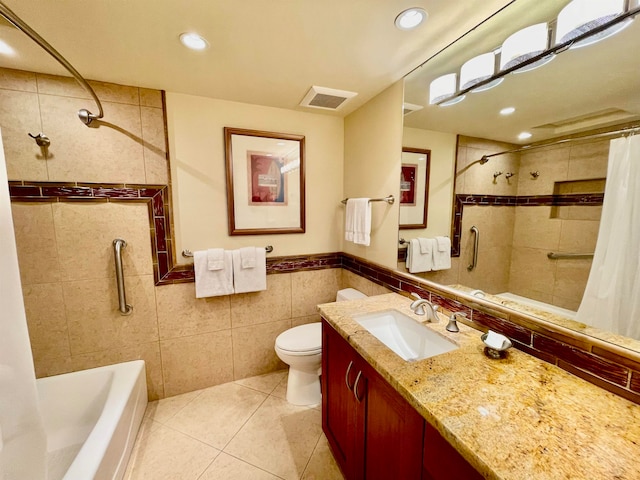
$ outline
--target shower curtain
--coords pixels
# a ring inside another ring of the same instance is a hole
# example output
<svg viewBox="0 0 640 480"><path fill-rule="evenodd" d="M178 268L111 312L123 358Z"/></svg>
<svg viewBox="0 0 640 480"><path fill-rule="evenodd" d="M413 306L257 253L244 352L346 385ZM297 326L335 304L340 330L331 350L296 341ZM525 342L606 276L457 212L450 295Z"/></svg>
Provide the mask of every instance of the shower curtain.
<svg viewBox="0 0 640 480"><path fill-rule="evenodd" d="M0 134L0 346L0 480L44 480L46 476L46 440L42 421L39 410L33 363L25 315L18 264L4 156Z"/></svg>
<svg viewBox="0 0 640 480"><path fill-rule="evenodd" d="M581 322L625 336L640 339L640 136L631 136L610 141L608 168L602 214L593 262L586 288L576 319Z"/></svg>

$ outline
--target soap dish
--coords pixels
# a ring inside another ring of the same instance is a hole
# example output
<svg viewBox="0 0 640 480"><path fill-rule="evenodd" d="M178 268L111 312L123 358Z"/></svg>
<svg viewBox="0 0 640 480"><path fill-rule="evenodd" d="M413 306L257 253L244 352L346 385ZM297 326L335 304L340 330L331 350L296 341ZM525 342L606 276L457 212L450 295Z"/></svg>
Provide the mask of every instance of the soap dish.
<svg viewBox="0 0 640 480"><path fill-rule="evenodd" d="M512 347L512 342L506 337L500 334L495 333L490 331L482 335L481 338L485 345L484 352L486 356L493 359L497 359L504 358L508 349ZM499 337L502 339L502 345L498 347L488 344L486 340L490 332L494 335L494 338Z"/></svg>

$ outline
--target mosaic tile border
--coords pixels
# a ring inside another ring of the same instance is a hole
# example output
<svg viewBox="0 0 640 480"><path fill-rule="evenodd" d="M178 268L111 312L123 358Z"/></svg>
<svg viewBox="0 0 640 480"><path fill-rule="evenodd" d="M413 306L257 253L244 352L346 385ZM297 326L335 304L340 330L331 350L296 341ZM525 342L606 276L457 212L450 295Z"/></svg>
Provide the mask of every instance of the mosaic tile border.
<svg viewBox="0 0 640 480"><path fill-rule="evenodd" d="M553 364L606 390L640 405L640 355L625 355L621 348L578 335L573 336L562 331L535 321L528 317L509 310L491 309L481 305L469 302L435 287L428 286L392 270L377 265L360 258L342 253L342 268L350 271L394 291L405 294L414 292L440 306L441 310L447 314L455 312L463 312L467 314L467 325L482 331L490 329L505 335L513 341L515 347L546 362Z"/></svg>
<svg viewBox="0 0 640 480"><path fill-rule="evenodd" d="M462 222L464 205L489 206L555 206L588 205L595 206L603 204L604 193L591 193L589 194L538 195L530 196L505 196L487 195L459 194L455 195L454 206L453 232L452 245L452 256L457 257L460 255L460 248L462 232Z"/></svg>

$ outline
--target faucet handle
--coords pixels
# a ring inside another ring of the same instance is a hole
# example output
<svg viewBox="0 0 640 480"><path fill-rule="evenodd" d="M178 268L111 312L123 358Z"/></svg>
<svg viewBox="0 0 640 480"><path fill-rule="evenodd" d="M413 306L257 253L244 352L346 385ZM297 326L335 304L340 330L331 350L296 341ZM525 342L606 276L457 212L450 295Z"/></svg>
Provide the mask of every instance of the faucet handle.
<svg viewBox="0 0 640 480"><path fill-rule="evenodd" d="M418 300L422 299L419 294L415 292L411 292L410 295Z"/></svg>
<svg viewBox="0 0 640 480"><path fill-rule="evenodd" d="M449 318L449 322L446 327L446 330L455 333L460 331L458 326L457 325L457 318L460 317L467 317L467 314L464 312L453 312Z"/></svg>
<svg viewBox="0 0 640 480"><path fill-rule="evenodd" d="M410 306L411 310L413 310L415 314L420 315L425 315L426 311L425 311L424 307L426 300L421 298L418 298L418 299L412 302Z"/></svg>

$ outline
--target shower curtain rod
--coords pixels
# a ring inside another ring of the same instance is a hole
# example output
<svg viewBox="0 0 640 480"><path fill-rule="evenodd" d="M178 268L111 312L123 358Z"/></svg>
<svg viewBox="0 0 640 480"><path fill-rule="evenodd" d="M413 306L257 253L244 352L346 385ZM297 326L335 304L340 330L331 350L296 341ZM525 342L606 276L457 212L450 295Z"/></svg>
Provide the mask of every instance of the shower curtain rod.
<svg viewBox="0 0 640 480"><path fill-rule="evenodd" d="M618 135L623 136L627 134L633 134L640 131L640 125L634 126L611 131L574 137L543 143L532 145L527 145L514 149L486 155L483 155L479 162L482 165L488 162L491 157L493 157L511 153L518 153L524 151L532 150L544 147L583 140Z"/></svg>
<svg viewBox="0 0 640 480"><path fill-rule="evenodd" d="M92 97L99 109L99 114L95 115L86 109L82 109L78 111L78 116L85 125L89 126L93 120L99 119L103 118L104 114L101 103L93 89L74 67L53 47L2 2L0 0L0 15L29 37L47 52L65 68L69 71L78 82Z"/></svg>

